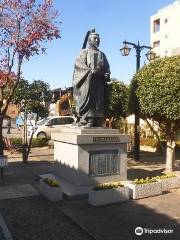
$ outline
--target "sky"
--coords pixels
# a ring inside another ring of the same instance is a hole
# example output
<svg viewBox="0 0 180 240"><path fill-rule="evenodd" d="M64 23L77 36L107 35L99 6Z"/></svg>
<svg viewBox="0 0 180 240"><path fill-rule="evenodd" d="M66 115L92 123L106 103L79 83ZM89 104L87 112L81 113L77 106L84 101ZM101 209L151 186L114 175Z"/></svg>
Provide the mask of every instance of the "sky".
<svg viewBox="0 0 180 240"><path fill-rule="evenodd" d="M99 49L104 52L109 62L111 71L111 77L122 81L126 84L129 84L136 69L136 62L135 51L133 48L128 57L123 57L120 52L119 49L123 47L123 42L124 40L135 43L139 42L142 45L150 46L150 17L158 12L158 10L174 2L174 0L119 0L92 0L88 1L82 0L54 0L54 6L59 12L59 19L62 23L60 26L61 38L53 41L47 45L47 54L33 57L30 61L25 63L23 67L23 77L31 82L34 80L42 80L50 85L51 89L68 87L72 86L72 78L75 59L78 55L81 48L87 31L95 28L97 33L99 33L101 41ZM145 57L148 49L144 49L141 53L141 66L148 62Z"/></svg>

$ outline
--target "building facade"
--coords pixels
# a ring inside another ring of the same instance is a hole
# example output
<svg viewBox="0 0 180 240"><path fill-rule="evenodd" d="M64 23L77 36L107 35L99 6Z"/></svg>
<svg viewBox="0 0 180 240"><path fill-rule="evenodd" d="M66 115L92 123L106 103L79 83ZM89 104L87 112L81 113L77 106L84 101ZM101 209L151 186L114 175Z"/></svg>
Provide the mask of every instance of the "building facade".
<svg viewBox="0 0 180 240"><path fill-rule="evenodd" d="M150 28L151 34L151 45L153 48L153 50L159 57L168 56L180 55L180 0L179 0L177 1L176 1L170 5L159 10L155 15L151 16L151 30Z"/></svg>
<svg viewBox="0 0 180 240"><path fill-rule="evenodd" d="M8 108L6 114L8 116L11 118L15 119L18 115L19 111L18 106L12 103L11 102L8 106Z"/></svg>

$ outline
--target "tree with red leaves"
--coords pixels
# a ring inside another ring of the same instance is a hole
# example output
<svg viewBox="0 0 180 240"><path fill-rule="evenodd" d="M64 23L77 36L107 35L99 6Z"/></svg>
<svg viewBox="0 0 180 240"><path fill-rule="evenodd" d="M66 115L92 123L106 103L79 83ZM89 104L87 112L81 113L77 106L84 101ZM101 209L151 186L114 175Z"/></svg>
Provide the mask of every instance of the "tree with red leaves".
<svg viewBox="0 0 180 240"><path fill-rule="evenodd" d="M45 0L40 5L37 0L4 0L0 5L0 155L3 155L3 145L2 126L3 120L10 102L18 84L22 77L22 71L21 73L22 66L25 60L29 60L35 55L47 52L44 46L45 43L54 39L60 38L60 32L59 28L60 22L57 22L58 15L58 11L54 10L52 0Z"/></svg>

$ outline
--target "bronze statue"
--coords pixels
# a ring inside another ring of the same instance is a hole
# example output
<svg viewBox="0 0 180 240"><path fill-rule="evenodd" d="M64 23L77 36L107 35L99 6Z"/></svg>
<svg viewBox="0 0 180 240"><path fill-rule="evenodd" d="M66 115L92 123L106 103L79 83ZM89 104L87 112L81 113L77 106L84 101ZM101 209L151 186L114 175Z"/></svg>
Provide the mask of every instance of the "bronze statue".
<svg viewBox="0 0 180 240"><path fill-rule="evenodd" d="M108 82L110 82L110 73L109 64L106 58L105 54L98 49L100 42L99 34L96 33L94 29L87 33L83 46L79 56L77 58L75 64L73 76L73 95L76 108L77 116L79 120L80 125L84 125L88 127L102 127L107 103L108 93ZM87 40L89 45L86 49Z"/></svg>

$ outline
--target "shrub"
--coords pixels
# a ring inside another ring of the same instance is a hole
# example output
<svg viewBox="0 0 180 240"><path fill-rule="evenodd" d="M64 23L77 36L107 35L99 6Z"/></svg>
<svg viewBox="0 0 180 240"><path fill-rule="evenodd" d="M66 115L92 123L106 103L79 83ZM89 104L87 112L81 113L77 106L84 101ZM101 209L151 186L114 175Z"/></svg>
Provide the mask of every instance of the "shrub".
<svg viewBox="0 0 180 240"><path fill-rule="evenodd" d="M22 138L11 138L10 140L12 145L17 151L22 152L22 148L23 146L22 142Z"/></svg>
<svg viewBox="0 0 180 240"><path fill-rule="evenodd" d="M60 185L57 181L50 178L45 178L43 181L49 185L49 186L54 187L59 187Z"/></svg>
<svg viewBox="0 0 180 240"><path fill-rule="evenodd" d="M47 144L49 140L48 138L44 138L40 139L33 138L32 140L32 144L31 147L42 147L46 145L47 145ZM21 138L11 138L11 141L12 145L20 147L22 147L23 143L23 139Z"/></svg>
<svg viewBox="0 0 180 240"><path fill-rule="evenodd" d="M176 147L179 148L180 148L180 141L177 141L176 143Z"/></svg>
<svg viewBox="0 0 180 240"><path fill-rule="evenodd" d="M162 179L166 179L174 177L176 177L176 175L172 173L173 174L169 174L158 176L157 176L154 178L158 180Z"/></svg>
<svg viewBox="0 0 180 240"><path fill-rule="evenodd" d="M158 140L153 138L141 138L140 141L140 145L144 145L152 147L157 147L158 145Z"/></svg>
<svg viewBox="0 0 180 240"><path fill-rule="evenodd" d="M157 181L156 177L153 177L151 178L148 177L144 179L143 178L139 179L134 179L134 184L145 184L154 182L158 182Z"/></svg>
<svg viewBox="0 0 180 240"><path fill-rule="evenodd" d="M41 147L47 145L47 144L49 140L48 138L33 138L32 141L32 147Z"/></svg>
<svg viewBox="0 0 180 240"><path fill-rule="evenodd" d="M134 183L137 184L144 184L148 183L157 182L157 180L164 179L173 178L171 177L176 177L176 175L172 173L164 175L163 175L150 178L148 177L144 179L143 178L139 179L134 179Z"/></svg>
<svg viewBox="0 0 180 240"><path fill-rule="evenodd" d="M10 139L12 144L13 145L21 145L22 147L22 138L12 138Z"/></svg>
<svg viewBox="0 0 180 240"><path fill-rule="evenodd" d="M159 143L157 139L151 138L141 138L140 141L140 145L144 146L144 145L152 147L157 148L158 151L160 148L160 144L165 148L166 148L166 140L161 140L160 143ZM176 149L179 149L180 147L180 141L176 141Z"/></svg>
<svg viewBox="0 0 180 240"><path fill-rule="evenodd" d="M104 190L116 188L121 187L123 187L123 183L122 185L121 182L112 182L108 183L104 183L96 185L96 186L92 189L97 191L100 190Z"/></svg>

